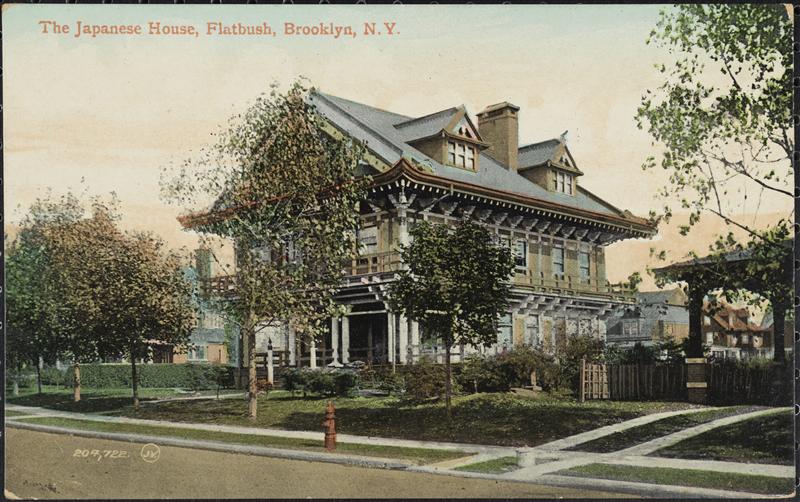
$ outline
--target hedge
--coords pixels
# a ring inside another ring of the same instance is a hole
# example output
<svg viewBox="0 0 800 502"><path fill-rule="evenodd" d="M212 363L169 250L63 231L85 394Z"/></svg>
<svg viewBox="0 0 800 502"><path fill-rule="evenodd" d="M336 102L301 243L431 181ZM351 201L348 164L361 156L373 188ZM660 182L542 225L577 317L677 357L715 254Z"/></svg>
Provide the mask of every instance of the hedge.
<svg viewBox="0 0 800 502"><path fill-rule="evenodd" d="M187 388L196 390L216 388L219 382L225 387L232 387L234 383L232 367L220 365L188 363L184 364L143 364L137 365L140 387L163 388ZM80 366L81 386L93 388L122 388L131 386L131 364L86 364ZM42 375L43 383L50 385L62 385L70 388L73 384L73 369L69 367L62 370L58 370L54 368L46 368Z"/></svg>

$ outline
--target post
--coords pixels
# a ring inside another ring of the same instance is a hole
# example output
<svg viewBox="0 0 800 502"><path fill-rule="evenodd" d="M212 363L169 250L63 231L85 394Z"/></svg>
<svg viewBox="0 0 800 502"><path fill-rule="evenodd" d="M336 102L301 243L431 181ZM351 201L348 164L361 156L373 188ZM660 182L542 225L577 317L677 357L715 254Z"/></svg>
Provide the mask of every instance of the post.
<svg viewBox="0 0 800 502"><path fill-rule="evenodd" d="M296 350L296 336L295 329L289 325L288 332L288 339L289 361L289 365L294 367L297 363Z"/></svg>
<svg viewBox="0 0 800 502"><path fill-rule="evenodd" d="M316 340L312 338L309 345L309 351L310 369L317 369L316 346Z"/></svg>
<svg viewBox="0 0 800 502"><path fill-rule="evenodd" d="M338 317L331 317L331 333L332 357L333 359L329 366L340 366L339 359L339 321Z"/></svg>
<svg viewBox="0 0 800 502"><path fill-rule="evenodd" d="M367 329L367 361L370 366L373 362L374 355L373 350L373 324L369 321Z"/></svg>
<svg viewBox="0 0 800 502"><path fill-rule="evenodd" d="M335 411L332 401L327 402L325 419L323 422L323 427L325 427L325 433L324 446L326 451L331 452L335 451L336 447Z"/></svg>
<svg viewBox="0 0 800 502"><path fill-rule="evenodd" d="M350 355L349 352L350 342L349 319L346 315L341 319L342 325L341 324L342 344L342 361L344 364L348 364Z"/></svg>
<svg viewBox="0 0 800 502"><path fill-rule="evenodd" d="M395 362L395 315L390 312L387 312L387 356L388 360L392 365L394 372Z"/></svg>
<svg viewBox="0 0 800 502"><path fill-rule="evenodd" d="M414 360L415 356L419 356L420 352L420 338L419 323L416 321L411 321L411 333L410 333L412 352L412 361Z"/></svg>
<svg viewBox="0 0 800 502"><path fill-rule="evenodd" d="M687 380L686 384L687 390L687 398L690 403L705 404L708 399L708 388L706 370L706 361L704 357L698 358L686 358L687 370Z"/></svg>
<svg viewBox="0 0 800 502"><path fill-rule="evenodd" d="M267 379L268 385L272 385L274 382L274 374L273 351L273 345L271 339L272 338L268 338L267 353Z"/></svg>
<svg viewBox="0 0 800 502"><path fill-rule="evenodd" d="M407 358L408 338L408 319L404 316L399 316L399 344L398 351L400 359L402 363L407 364L408 362Z"/></svg>

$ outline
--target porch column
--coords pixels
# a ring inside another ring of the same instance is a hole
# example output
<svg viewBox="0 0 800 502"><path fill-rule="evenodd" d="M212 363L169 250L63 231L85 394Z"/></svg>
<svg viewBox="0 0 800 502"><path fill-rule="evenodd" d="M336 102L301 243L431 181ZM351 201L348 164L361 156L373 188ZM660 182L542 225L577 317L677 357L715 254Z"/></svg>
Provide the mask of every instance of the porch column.
<svg viewBox="0 0 800 502"><path fill-rule="evenodd" d="M332 357L333 359L329 366L339 366L339 317L331 317L331 335Z"/></svg>
<svg viewBox="0 0 800 502"><path fill-rule="evenodd" d="M345 316L341 318L342 326L341 324L342 342L342 362L345 364L349 363L349 347L350 343L349 322L349 316Z"/></svg>
<svg viewBox="0 0 800 502"><path fill-rule="evenodd" d="M289 365L294 367L297 363L296 350L296 336L295 329L289 325L288 332L288 341L287 348L289 352Z"/></svg>
<svg viewBox="0 0 800 502"><path fill-rule="evenodd" d="M420 340L419 323L416 321L411 321L410 326L410 333L412 349L412 363L416 361L413 361L419 356L420 352Z"/></svg>
<svg viewBox="0 0 800 502"><path fill-rule="evenodd" d="M395 316L392 312L387 312L387 352L388 362L394 364L395 360Z"/></svg>
<svg viewBox="0 0 800 502"><path fill-rule="evenodd" d="M310 356L310 368L315 369L317 368L316 345L316 341L312 338L310 342L309 348Z"/></svg>
<svg viewBox="0 0 800 502"><path fill-rule="evenodd" d="M398 350L399 354L399 360L404 364L409 364L407 351L408 347L408 319L403 315L398 316L399 320L399 346Z"/></svg>

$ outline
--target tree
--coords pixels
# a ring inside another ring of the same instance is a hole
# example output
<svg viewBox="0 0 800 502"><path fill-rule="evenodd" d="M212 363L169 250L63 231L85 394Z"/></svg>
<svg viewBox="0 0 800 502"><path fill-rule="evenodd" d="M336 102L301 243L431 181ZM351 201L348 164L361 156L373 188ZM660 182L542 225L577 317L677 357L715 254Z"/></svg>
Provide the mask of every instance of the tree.
<svg viewBox="0 0 800 502"><path fill-rule="evenodd" d="M656 65L666 80L656 91L646 90L636 116L638 126L652 134L654 146L662 146L661 158L649 157L643 167L650 170L659 166L670 175L661 193L665 203L660 213L651 212L652 218L670 221L674 194L680 194L680 208L690 211L688 222L680 227L681 234L687 235L704 214L715 215L731 228L736 228L748 237L741 243L732 232L718 238L710 247L711 253L720 256L731 251L746 249L754 258L748 265L748 274L775 279L776 253L786 253L784 241L790 230L789 218L782 218L766 229L756 228L741 215L746 202L755 202L757 212L763 198L784 199L788 208L793 196L792 153L794 149L791 114L792 94L791 80L793 25L784 5L748 4L714 5L684 4L663 12L648 41L668 49L673 58L672 63ZM768 298L773 304L791 305L791 283L784 277L769 287ZM744 297L745 284L727 279L724 294L729 301ZM783 358L783 349L776 344L776 358ZM747 299L753 304L762 298Z"/></svg>
<svg viewBox="0 0 800 502"><path fill-rule="evenodd" d="M447 375L445 393L447 416L451 419L451 348L455 343L474 346L491 344L497 341L498 318L508 310L510 289L509 279L515 266L514 258L508 248L495 245L488 230L469 220L458 222L453 229L445 225L434 225L424 221L417 223L410 228L411 244L401 247L401 258L406 267L399 271L397 280L390 286L390 297L393 308L412 320L418 321L426 332L440 337L445 348L445 361Z"/></svg>
<svg viewBox="0 0 800 502"><path fill-rule="evenodd" d="M348 139L336 139L324 130L324 121L307 98L309 90L297 81L282 95L274 85L270 96L261 96L243 115L235 117L228 129L223 132L218 143L195 160L188 161L177 174L166 174L163 193L166 199L192 211L180 220L186 227L201 233L201 243L211 251L214 262L229 274L235 286L232 293L216 302L217 310L230 322L238 327L244 341L248 367L248 414L254 421L257 414L257 395L255 353L257 331L286 321L309 342L326 330L325 320L342 312L332 299L343 278L343 264L356 254L356 233L359 221L358 205L365 195L368 177L355 178L355 170L364 153L362 145ZM235 272L220 250L220 239L234 242ZM211 209L197 210L213 200Z"/></svg>
<svg viewBox="0 0 800 502"><path fill-rule="evenodd" d="M41 394L41 371L40 360L51 361L57 357L57 348L53 334L53 304L51 299L44 297L47 259L41 245L41 238L34 229L23 227L17 237L7 246L6 259L6 317L7 321L6 342L7 367L16 369L17 377L14 381L14 392L18 392L18 380L23 366L35 366L37 370L37 391Z"/></svg>
<svg viewBox="0 0 800 502"><path fill-rule="evenodd" d="M94 218L100 220L95 237L105 243L102 254L90 265L98 271L103 271L98 287L103 303L103 320L98 333L102 340L101 349L104 355L125 355L131 363L133 406L139 406L137 360L149 361L153 344L165 345L171 349L186 349L195 324L196 310L193 300L193 287L184 275L181 265L181 257L173 251L167 250L162 239L148 233L123 233L116 227L112 214L98 212Z"/></svg>

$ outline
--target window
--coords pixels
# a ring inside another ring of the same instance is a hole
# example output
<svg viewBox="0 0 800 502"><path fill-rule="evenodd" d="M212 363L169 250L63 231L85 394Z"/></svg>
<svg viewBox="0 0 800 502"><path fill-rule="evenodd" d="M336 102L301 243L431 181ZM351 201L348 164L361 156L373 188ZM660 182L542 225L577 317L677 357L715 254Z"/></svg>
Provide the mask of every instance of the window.
<svg viewBox="0 0 800 502"><path fill-rule="evenodd" d="M539 323L539 315L529 315L526 320L525 327L526 327L525 334L525 344L535 347L541 344L540 336Z"/></svg>
<svg viewBox="0 0 800 502"><path fill-rule="evenodd" d="M378 226L370 226L372 227L359 228L357 236L358 234L359 251L363 254L373 254L377 252L377 246Z"/></svg>
<svg viewBox="0 0 800 502"><path fill-rule="evenodd" d="M502 347L506 347L510 349L512 345L512 319L511 314L506 314L500 318L498 325L498 332L497 343Z"/></svg>
<svg viewBox="0 0 800 502"><path fill-rule="evenodd" d="M564 247L553 247L552 252L552 260L553 276L563 278L565 269L564 262Z"/></svg>
<svg viewBox="0 0 800 502"><path fill-rule="evenodd" d="M554 187L554 191L556 191L567 194L572 195L573 191L573 177L571 174L560 171L553 170Z"/></svg>
<svg viewBox="0 0 800 502"><path fill-rule="evenodd" d="M588 281L590 278L590 258L589 253L584 251L580 251L578 256L579 260L579 266L580 280L589 282Z"/></svg>
<svg viewBox="0 0 800 502"><path fill-rule="evenodd" d="M189 348L188 357L189 360L206 360L206 346L202 345L197 345L190 349Z"/></svg>
<svg viewBox="0 0 800 502"><path fill-rule="evenodd" d="M638 336L639 333L638 320L627 320L623 322L623 335L627 337L631 337Z"/></svg>
<svg viewBox="0 0 800 502"><path fill-rule="evenodd" d="M464 143L452 141L448 141L448 163L455 166L475 170L476 154L475 147Z"/></svg>
<svg viewBox="0 0 800 502"><path fill-rule="evenodd" d="M528 262L527 241L518 238L515 242L514 254L517 268L526 269L528 268Z"/></svg>

